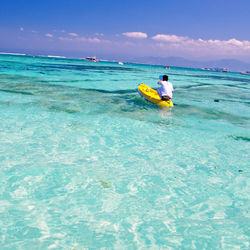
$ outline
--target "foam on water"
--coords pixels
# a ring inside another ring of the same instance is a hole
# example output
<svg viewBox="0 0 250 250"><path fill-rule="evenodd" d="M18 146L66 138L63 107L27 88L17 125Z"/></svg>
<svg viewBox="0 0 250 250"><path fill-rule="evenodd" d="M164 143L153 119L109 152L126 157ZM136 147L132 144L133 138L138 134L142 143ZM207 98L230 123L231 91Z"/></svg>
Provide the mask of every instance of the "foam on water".
<svg viewBox="0 0 250 250"><path fill-rule="evenodd" d="M126 64L122 66L109 62L91 63L79 60L6 55L0 55L0 106L1 110L0 129L0 174L1 178L0 195L0 244L3 249L82 249L86 248L145 249L174 249L178 248L193 249L249 249L249 137L249 88L250 78L236 73L220 73L180 68L173 68L167 71L160 66ZM175 107L171 110L163 109L147 102L138 95L136 89L140 81L156 88L158 75L167 72L175 88L174 99Z"/></svg>

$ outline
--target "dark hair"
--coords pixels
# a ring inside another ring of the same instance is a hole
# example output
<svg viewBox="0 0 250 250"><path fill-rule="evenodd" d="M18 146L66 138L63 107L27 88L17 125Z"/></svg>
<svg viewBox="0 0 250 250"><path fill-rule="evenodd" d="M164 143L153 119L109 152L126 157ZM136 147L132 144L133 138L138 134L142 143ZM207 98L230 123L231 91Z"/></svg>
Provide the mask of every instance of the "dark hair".
<svg viewBox="0 0 250 250"><path fill-rule="evenodd" d="M163 81L168 81L168 76L167 75L163 75Z"/></svg>

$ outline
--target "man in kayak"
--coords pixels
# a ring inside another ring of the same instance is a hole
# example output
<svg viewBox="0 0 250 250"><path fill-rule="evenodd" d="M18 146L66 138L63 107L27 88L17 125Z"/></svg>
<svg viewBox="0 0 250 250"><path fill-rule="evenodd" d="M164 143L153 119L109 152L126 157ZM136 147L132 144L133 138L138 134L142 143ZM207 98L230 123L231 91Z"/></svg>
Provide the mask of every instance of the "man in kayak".
<svg viewBox="0 0 250 250"><path fill-rule="evenodd" d="M162 75L159 77L160 81L158 81L158 83L161 87L158 88L157 91L159 95L162 100L167 101L172 99L173 91L174 91L172 83L168 81L168 76L166 75Z"/></svg>

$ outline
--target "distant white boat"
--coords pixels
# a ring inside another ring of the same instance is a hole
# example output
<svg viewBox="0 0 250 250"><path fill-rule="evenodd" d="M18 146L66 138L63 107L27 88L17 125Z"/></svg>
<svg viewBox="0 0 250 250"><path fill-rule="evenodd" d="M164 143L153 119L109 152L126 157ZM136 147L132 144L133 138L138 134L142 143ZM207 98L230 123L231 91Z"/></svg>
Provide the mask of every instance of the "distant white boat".
<svg viewBox="0 0 250 250"><path fill-rule="evenodd" d="M202 70L207 71L212 71L212 68L201 68Z"/></svg>
<svg viewBox="0 0 250 250"><path fill-rule="evenodd" d="M245 75L250 75L250 71L245 71L247 72L240 72L240 74Z"/></svg>
<svg viewBox="0 0 250 250"><path fill-rule="evenodd" d="M96 57L87 57L82 60L93 62L99 62L98 58L97 60Z"/></svg>
<svg viewBox="0 0 250 250"><path fill-rule="evenodd" d="M118 62L119 65L124 65L123 62Z"/></svg>
<svg viewBox="0 0 250 250"><path fill-rule="evenodd" d="M220 72L228 72L228 69L227 68L224 68L220 69Z"/></svg>
<svg viewBox="0 0 250 250"><path fill-rule="evenodd" d="M228 69L226 68L200 68L205 71L222 72L228 72Z"/></svg>

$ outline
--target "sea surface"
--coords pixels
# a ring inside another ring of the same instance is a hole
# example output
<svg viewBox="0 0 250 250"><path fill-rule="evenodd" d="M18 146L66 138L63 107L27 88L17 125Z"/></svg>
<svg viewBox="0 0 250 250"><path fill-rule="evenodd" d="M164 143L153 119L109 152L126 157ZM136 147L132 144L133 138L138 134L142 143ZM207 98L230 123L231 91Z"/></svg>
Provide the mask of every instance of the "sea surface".
<svg viewBox="0 0 250 250"><path fill-rule="evenodd" d="M161 66L130 64L119 65L114 62L86 62L82 60L25 56L0 55L0 249L8 250L21 249L204 249L249 249L250 203L249 161L250 147L250 76L233 73L210 72L194 69L172 67L169 71ZM175 89L173 100L175 106L171 109L162 108L148 102L138 95L137 85L142 82L152 87L157 88L158 76L167 73Z"/></svg>

